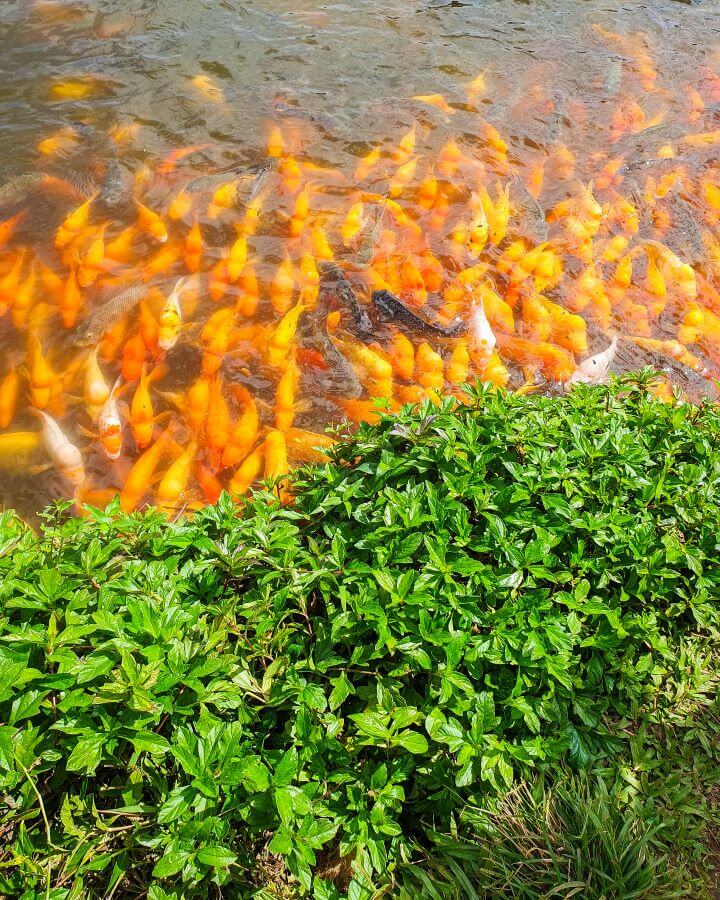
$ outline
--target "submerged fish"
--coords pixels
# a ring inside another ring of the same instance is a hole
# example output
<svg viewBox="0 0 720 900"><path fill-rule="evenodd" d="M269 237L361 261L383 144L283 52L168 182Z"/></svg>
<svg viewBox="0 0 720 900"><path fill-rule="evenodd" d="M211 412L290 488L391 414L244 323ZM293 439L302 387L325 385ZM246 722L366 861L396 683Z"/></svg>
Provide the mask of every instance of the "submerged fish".
<svg viewBox="0 0 720 900"><path fill-rule="evenodd" d="M671 213L667 236L675 239L678 249L690 264L694 265L702 263L706 257L706 252L699 226L688 203L681 195L677 183L675 188L665 199Z"/></svg>
<svg viewBox="0 0 720 900"><path fill-rule="evenodd" d="M249 206L259 199L263 190L267 188L269 175L278 168L278 160L274 158L269 158L256 167L256 177L252 187L248 195L246 203Z"/></svg>
<svg viewBox="0 0 720 900"><path fill-rule="evenodd" d="M610 345L603 351L584 360L565 384L567 390L574 384L583 383L591 385L598 385L603 383L607 380L611 366L616 354L618 342L618 336L614 335Z"/></svg>
<svg viewBox="0 0 720 900"><path fill-rule="evenodd" d="M236 166L218 173L197 177L186 184L183 189L187 194L199 193L214 190L223 185L235 181L249 181L257 178L273 167L270 163L266 161L258 164L244 164Z"/></svg>
<svg viewBox="0 0 720 900"><path fill-rule="evenodd" d="M30 411L41 420L43 440L48 454L57 468L70 482L76 490L85 481L85 472L82 456L79 450L67 437L55 419L43 411L34 409Z"/></svg>
<svg viewBox="0 0 720 900"><path fill-rule="evenodd" d="M611 59L608 65L608 68L604 82L604 89L606 94L612 97L617 95L622 81L623 73L623 63L621 59L616 57Z"/></svg>
<svg viewBox="0 0 720 900"><path fill-rule="evenodd" d="M41 434L34 432L14 432L0 434L0 470L11 471L22 470L32 463L41 446Z"/></svg>
<svg viewBox="0 0 720 900"><path fill-rule="evenodd" d="M376 215L376 220L372 227L366 230L361 240L357 251L356 258L357 264L361 267L366 267L370 262L374 253L382 227L387 207L387 203L383 203Z"/></svg>
<svg viewBox="0 0 720 900"><path fill-rule="evenodd" d="M27 194L34 189L41 185L46 176L40 173L27 173L16 176L0 186L0 206L16 202L25 199Z"/></svg>
<svg viewBox="0 0 720 900"><path fill-rule="evenodd" d="M561 133L566 124L565 108L566 106L566 96L561 92L557 92L553 98L553 111L548 121L546 136L546 145L551 147L558 142Z"/></svg>
<svg viewBox="0 0 720 900"><path fill-rule="evenodd" d="M400 299L387 290L375 290L371 296L371 302L383 319L405 327L420 334L440 336L448 338L457 336L467 329L465 325L461 320L453 325L444 326L439 323L427 321L408 308Z"/></svg>
<svg viewBox="0 0 720 900"><path fill-rule="evenodd" d="M94 311L85 329L75 341L80 346L90 346L96 344L109 329L121 318L135 307L146 294L150 288L150 283L134 285L130 288L116 295Z"/></svg>
<svg viewBox="0 0 720 900"><path fill-rule="evenodd" d="M130 194L123 171L114 152L108 158L105 175L100 189L99 200L108 209L113 210L130 200Z"/></svg>
<svg viewBox="0 0 720 900"><path fill-rule="evenodd" d="M521 225L520 232L537 243L542 243L546 241L548 236L548 228L544 213L536 199L532 195L522 179L516 175L511 182L511 198L515 212L515 218L520 220Z"/></svg>
<svg viewBox="0 0 720 900"><path fill-rule="evenodd" d="M320 306L309 315L299 335L299 344L302 348L317 351L327 367L322 373L321 391L325 394L356 399L362 395L363 388L350 362L339 350L328 335L325 322L319 320L324 311ZM313 390L317 390L317 386L313 384Z"/></svg>
<svg viewBox="0 0 720 900"><path fill-rule="evenodd" d="M351 285L344 273L334 262L322 261L317 265L320 276L320 286L322 291L326 290L335 296L338 300L350 313L352 317L356 336L363 340L369 340L372 336L373 331L372 324L367 311L363 305L359 302Z"/></svg>

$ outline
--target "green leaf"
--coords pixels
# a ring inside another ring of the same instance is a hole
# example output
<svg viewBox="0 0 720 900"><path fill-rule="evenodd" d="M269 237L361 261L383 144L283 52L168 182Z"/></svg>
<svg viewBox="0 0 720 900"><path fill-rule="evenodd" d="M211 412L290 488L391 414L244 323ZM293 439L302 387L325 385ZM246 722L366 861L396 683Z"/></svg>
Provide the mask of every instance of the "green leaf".
<svg viewBox="0 0 720 900"><path fill-rule="evenodd" d="M406 731L395 736L393 742L403 747L411 753L417 755L426 753L428 750L428 742L424 735L418 732Z"/></svg>
<svg viewBox="0 0 720 900"><path fill-rule="evenodd" d="M291 783L296 776L298 767L298 754L295 748L291 747L283 756L276 766L273 774L272 783L277 787L285 786Z"/></svg>
<svg viewBox="0 0 720 900"><path fill-rule="evenodd" d="M146 731L139 731L132 734L131 741L134 747L137 752L148 752L152 754L163 754L170 750L170 744L165 738L152 732Z"/></svg>
<svg viewBox="0 0 720 900"><path fill-rule="evenodd" d="M274 793L275 803L278 813L283 824L287 826L293 822L295 817L293 800L293 796L291 792L283 788L277 788Z"/></svg>
<svg viewBox="0 0 720 900"><path fill-rule="evenodd" d="M176 820L188 812L192 799L196 796L193 787L185 786L173 790L161 806L158 812L157 820L159 824L165 824Z"/></svg>
<svg viewBox="0 0 720 900"><path fill-rule="evenodd" d="M102 757L102 752L107 737L103 734L94 734L83 737L78 741L68 759L66 765L68 771L90 775L94 773Z"/></svg>
<svg viewBox="0 0 720 900"><path fill-rule="evenodd" d="M280 830L275 833L268 846L268 849L271 853L285 856L291 853L293 848L293 843L289 834L282 830Z"/></svg>
<svg viewBox="0 0 720 900"><path fill-rule="evenodd" d="M166 854L157 861L152 871L153 877L164 878L169 878L181 871L190 856L186 851L180 850L176 850Z"/></svg>
<svg viewBox="0 0 720 900"><path fill-rule="evenodd" d="M329 698L329 708L333 711L339 708L354 690L348 678L343 671L338 677L330 680L333 688Z"/></svg>
<svg viewBox="0 0 720 900"><path fill-rule="evenodd" d="M201 864L215 868L226 868L236 862L237 856L227 848L220 845L213 845L203 847L198 851L197 858Z"/></svg>

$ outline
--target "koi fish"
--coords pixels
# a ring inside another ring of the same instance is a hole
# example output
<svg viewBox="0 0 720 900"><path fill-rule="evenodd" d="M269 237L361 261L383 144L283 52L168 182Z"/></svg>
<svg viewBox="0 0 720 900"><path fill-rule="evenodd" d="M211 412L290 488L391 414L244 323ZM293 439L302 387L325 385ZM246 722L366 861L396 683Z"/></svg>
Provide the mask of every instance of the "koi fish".
<svg viewBox="0 0 720 900"><path fill-rule="evenodd" d="M85 471L82 456L78 448L70 441L54 418L40 409L30 409L31 413L39 418L41 422L43 441L48 454L56 467L75 489L79 488L85 480Z"/></svg>
<svg viewBox="0 0 720 900"><path fill-rule="evenodd" d="M188 284L188 278L179 278L160 312L158 323L158 346L165 351L172 349L177 342L182 324L182 310L180 304L182 293Z"/></svg>
<svg viewBox="0 0 720 900"><path fill-rule="evenodd" d="M259 424L259 416L257 406L249 391L240 385L231 385L231 390L242 405L242 412L230 434L223 451L221 462L223 468L235 468L245 459L250 452L258 436Z"/></svg>
<svg viewBox="0 0 720 900"><path fill-rule="evenodd" d="M130 408L129 420L133 437L138 448L143 449L149 444L152 438L153 428L159 417L155 417L150 391L150 387L153 382L160 380L168 374L168 366L162 363L157 366L148 374L147 369L147 364L143 362L139 383L134 393Z"/></svg>
<svg viewBox="0 0 720 900"><path fill-rule="evenodd" d="M133 512L149 489L158 466L162 458L171 451L173 443L169 426L157 439L135 462L129 471L120 494L120 504L124 512Z"/></svg>
<svg viewBox="0 0 720 900"><path fill-rule="evenodd" d="M469 332L474 358L484 364L492 356L497 340L486 315L482 299L472 304L469 322Z"/></svg>
<svg viewBox="0 0 720 900"><path fill-rule="evenodd" d="M119 458L122 451L122 422L117 403L117 392L122 382L122 377L118 377L112 389L108 398L101 409L98 418L98 433L101 444L108 458L112 460Z"/></svg>
<svg viewBox="0 0 720 900"><path fill-rule="evenodd" d="M156 502L159 509L167 513L176 512L186 499L187 493L187 488L197 451L197 442L193 438L186 448L172 463L158 485L156 496Z"/></svg>
<svg viewBox="0 0 720 900"><path fill-rule="evenodd" d="M12 422L15 416L20 384L20 375L18 369L11 360L10 367L0 383L0 430L6 429Z"/></svg>
<svg viewBox="0 0 720 900"><path fill-rule="evenodd" d="M570 389L574 384L581 383L592 385L602 384L607 380L612 363L616 353L618 342L618 336L614 334L610 345L603 351L584 360L577 369L566 382L566 389Z"/></svg>
<svg viewBox="0 0 720 900"><path fill-rule="evenodd" d="M85 364L85 374L83 395L86 409L92 421L97 421L100 412L109 398L111 390L106 381L98 362L99 347L96 346L89 355Z"/></svg>

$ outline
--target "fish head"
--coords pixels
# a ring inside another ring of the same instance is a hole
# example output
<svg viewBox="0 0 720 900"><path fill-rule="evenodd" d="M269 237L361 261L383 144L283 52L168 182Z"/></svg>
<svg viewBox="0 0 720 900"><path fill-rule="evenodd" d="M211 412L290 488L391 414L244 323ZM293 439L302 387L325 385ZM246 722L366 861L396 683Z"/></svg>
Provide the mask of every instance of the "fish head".
<svg viewBox="0 0 720 900"><path fill-rule="evenodd" d="M112 423L104 429L101 428L101 443L105 452L109 459L113 460L119 458L122 448L122 431L119 423Z"/></svg>
<svg viewBox="0 0 720 900"><path fill-rule="evenodd" d="M79 464L69 467L62 468L62 473L67 479L73 487L78 488L85 482L85 473L84 466L81 461Z"/></svg>
<svg viewBox="0 0 720 900"><path fill-rule="evenodd" d="M152 422L145 423L132 423L132 431L133 437L138 448L143 449L151 442L154 426Z"/></svg>

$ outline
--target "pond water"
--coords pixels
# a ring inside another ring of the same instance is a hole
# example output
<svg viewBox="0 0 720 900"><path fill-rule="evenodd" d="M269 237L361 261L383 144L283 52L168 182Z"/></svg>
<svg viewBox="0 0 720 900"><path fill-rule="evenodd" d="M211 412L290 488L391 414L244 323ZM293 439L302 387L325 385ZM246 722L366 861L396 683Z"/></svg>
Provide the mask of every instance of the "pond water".
<svg viewBox="0 0 720 900"><path fill-rule="evenodd" d="M119 490L128 510L156 500L171 512L212 500L223 486L240 495L256 477L282 475L290 465L321 457L326 425L374 418L377 395L391 407L453 391L475 376L511 388L555 389L618 336L612 372L651 364L665 373L653 390L669 400L674 386L691 399L714 395L720 351L720 8L717 2L417 2L310 3L221 0L6 0L0 7L0 472L0 502L29 516L52 498L73 497L102 505Z"/></svg>

